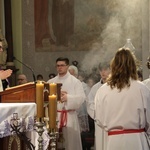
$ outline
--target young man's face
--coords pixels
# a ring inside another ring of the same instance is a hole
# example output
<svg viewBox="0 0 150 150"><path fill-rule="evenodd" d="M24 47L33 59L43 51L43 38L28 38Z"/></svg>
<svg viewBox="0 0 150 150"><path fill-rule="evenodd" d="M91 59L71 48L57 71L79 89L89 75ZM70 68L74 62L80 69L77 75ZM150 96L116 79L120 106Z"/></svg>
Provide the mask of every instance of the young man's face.
<svg viewBox="0 0 150 150"><path fill-rule="evenodd" d="M110 68L104 68L100 70L100 75L102 79L102 80L106 80L108 76L110 73Z"/></svg>
<svg viewBox="0 0 150 150"><path fill-rule="evenodd" d="M59 75L65 75L67 73L69 65L66 64L65 61L58 61L56 64L57 71Z"/></svg>

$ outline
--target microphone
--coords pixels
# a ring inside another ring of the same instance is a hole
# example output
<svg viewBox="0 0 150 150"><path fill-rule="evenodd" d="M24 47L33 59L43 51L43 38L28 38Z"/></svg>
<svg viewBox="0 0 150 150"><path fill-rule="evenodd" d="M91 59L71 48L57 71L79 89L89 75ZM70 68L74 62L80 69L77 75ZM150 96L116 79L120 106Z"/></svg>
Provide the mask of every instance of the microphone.
<svg viewBox="0 0 150 150"><path fill-rule="evenodd" d="M31 67L19 60L15 57L12 57L14 58L12 59L17 61L26 67L30 70L31 70L33 77L33 81L36 82L36 78L34 72L34 71Z"/></svg>

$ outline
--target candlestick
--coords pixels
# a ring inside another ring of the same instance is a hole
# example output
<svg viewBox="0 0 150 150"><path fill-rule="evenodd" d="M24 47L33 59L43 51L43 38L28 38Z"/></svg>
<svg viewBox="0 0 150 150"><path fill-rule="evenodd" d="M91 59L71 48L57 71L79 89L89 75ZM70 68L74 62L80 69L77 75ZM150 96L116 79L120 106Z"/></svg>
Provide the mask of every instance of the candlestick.
<svg viewBox="0 0 150 150"><path fill-rule="evenodd" d="M43 150L43 139L42 135L44 131L44 128L43 128L45 124L43 123L45 122L36 122L35 125L37 127L36 130L39 136L38 139L38 150Z"/></svg>
<svg viewBox="0 0 150 150"><path fill-rule="evenodd" d="M44 95L43 97L44 84L40 81L36 83L36 97L37 111L37 118L43 118L44 116L44 101L43 99Z"/></svg>
<svg viewBox="0 0 150 150"><path fill-rule="evenodd" d="M54 95L52 94L56 95L57 93L57 85L55 83L51 83L50 86L49 90L50 88L50 95Z"/></svg>
<svg viewBox="0 0 150 150"><path fill-rule="evenodd" d="M52 129L56 129L56 123L57 109L57 104L56 95L49 95L49 128Z"/></svg>

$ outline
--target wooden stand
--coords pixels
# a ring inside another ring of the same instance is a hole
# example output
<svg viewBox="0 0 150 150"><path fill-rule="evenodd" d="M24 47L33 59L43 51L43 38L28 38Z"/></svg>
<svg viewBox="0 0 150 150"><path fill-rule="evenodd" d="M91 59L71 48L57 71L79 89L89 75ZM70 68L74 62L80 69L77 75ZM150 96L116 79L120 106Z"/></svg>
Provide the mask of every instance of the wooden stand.
<svg viewBox="0 0 150 150"><path fill-rule="evenodd" d="M0 92L0 102L3 103L18 103L35 102L35 83L31 82L26 84L25 84L17 86L16 86L9 88L2 92Z"/></svg>

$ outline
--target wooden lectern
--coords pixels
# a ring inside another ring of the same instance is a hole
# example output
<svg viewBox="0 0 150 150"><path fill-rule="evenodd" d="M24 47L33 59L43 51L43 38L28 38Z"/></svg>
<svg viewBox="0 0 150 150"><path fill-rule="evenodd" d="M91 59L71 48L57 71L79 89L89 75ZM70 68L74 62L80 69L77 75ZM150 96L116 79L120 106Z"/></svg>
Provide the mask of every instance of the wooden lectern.
<svg viewBox="0 0 150 150"><path fill-rule="evenodd" d="M36 102L36 86L34 82L31 82L21 85L16 86L8 88L5 91L1 92L0 93L0 102L3 103L17 103Z"/></svg>

